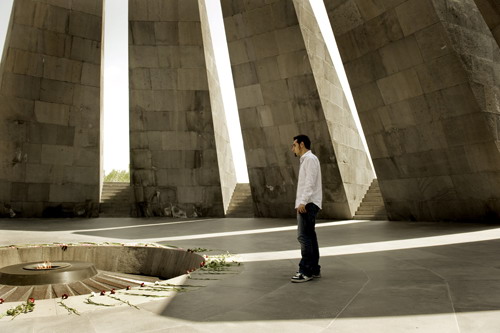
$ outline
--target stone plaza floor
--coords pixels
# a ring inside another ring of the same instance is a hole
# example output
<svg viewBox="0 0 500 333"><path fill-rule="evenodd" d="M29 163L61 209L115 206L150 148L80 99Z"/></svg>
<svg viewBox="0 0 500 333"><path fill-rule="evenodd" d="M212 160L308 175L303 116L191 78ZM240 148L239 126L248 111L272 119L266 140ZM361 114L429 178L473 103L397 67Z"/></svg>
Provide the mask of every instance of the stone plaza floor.
<svg viewBox="0 0 500 333"><path fill-rule="evenodd" d="M183 283L199 286L188 292L179 292L173 296L140 304L137 309L129 306L100 309L83 313L78 316L62 312L58 315L35 316L21 315L12 320L0 321L0 332L69 332L73 333L114 332L379 332L500 333L500 225L460 223L403 222L346 220L342 221L321 220L316 224L321 253L322 277L305 283L290 283L290 277L295 273L300 255L294 219L233 218L210 219L172 219L98 218L91 219L0 219L0 245L84 242L156 243L188 249L201 248L209 255L229 252L242 264L233 266L224 274L205 275L198 271ZM40 301L36 310L42 315L44 302Z"/></svg>

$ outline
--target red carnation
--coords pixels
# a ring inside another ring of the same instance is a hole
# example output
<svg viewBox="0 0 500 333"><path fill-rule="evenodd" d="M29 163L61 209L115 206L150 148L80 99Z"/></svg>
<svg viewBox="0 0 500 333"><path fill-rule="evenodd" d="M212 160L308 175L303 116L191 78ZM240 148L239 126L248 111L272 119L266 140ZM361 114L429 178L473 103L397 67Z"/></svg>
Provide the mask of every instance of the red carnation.
<svg viewBox="0 0 500 333"><path fill-rule="evenodd" d="M62 299L67 299L68 297L68 295L67 294L63 294L62 297Z"/></svg>
<svg viewBox="0 0 500 333"><path fill-rule="evenodd" d="M35 299L33 298L29 298L28 301L28 303L32 303L31 304L35 303Z"/></svg>
<svg viewBox="0 0 500 333"><path fill-rule="evenodd" d="M126 290L130 290L131 288L132 287L128 286L127 285Z"/></svg>
<svg viewBox="0 0 500 333"><path fill-rule="evenodd" d="M140 286L143 287L145 286L145 283L143 281Z"/></svg>
<svg viewBox="0 0 500 333"><path fill-rule="evenodd" d="M100 294L101 296L105 295L105 291L103 289Z"/></svg>
<svg viewBox="0 0 500 333"><path fill-rule="evenodd" d="M0 298L0 304L4 303L4 299L2 298Z"/></svg>
<svg viewBox="0 0 500 333"><path fill-rule="evenodd" d="M113 294L115 294L115 289L111 289L110 293Z"/></svg>

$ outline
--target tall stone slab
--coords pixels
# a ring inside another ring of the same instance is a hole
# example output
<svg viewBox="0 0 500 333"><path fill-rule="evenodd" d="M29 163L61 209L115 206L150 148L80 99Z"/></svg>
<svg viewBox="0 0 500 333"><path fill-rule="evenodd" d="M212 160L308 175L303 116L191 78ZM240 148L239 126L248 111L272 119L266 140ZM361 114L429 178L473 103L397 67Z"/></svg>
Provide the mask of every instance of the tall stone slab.
<svg viewBox="0 0 500 333"><path fill-rule="evenodd" d="M293 0L296 10L303 38L306 42L306 48L326 121L337 161L351 215L355 213L375 176L349 106L327 45L316 16L309 1L299 0Z"/></svg>
<svg viewBox="0 0 500 333"><path fill-rule="evenodd" d="M500 44L500 2L497 0L474 0L483 17L485 21L492 33L499 46Z"/></svg>
<svg viewBox="0 0 500 333"><path fill-rule="evenodd" d="M473 0L452 1L438 0L406 0L378 1L350 0L332 1L324 0L326 5L370 150L389 217L394 220L498 220L500 213L500 157L498 136L500 105L499 78L499 48Z"/></svg>
<svg viewBox="0 0 500 333"><path fill-rule="evenodd" d="M216 145L204 53L198 0L129 0L130 111L131 170L138 216L223 216L224 210Z"/></svg>
<svg viewBox="0 0 500 333"><path fill-rule="evenodd" d="M368 160L362 149L358 134L323 39L308 3L301 1L243 1L223 0L222 5L242 130L250 183L257 216L274 217L295 217L294 205L298 170L298 159L289 151L295 134L307 134L313 142L312 149L321 161L324 196L322 216L330 218L352 218L359 203L373 177Z"/></svg>
<svg viewBox="0 0 500 333"><path fill-rule="evenodd" d="M204 49L206 62L207 71L211 105L211 110L213 121L217 155L224 208L225 213L229 206L237 181L235 166L229 136L228 125L233 125L227 123L225 112L225 107L221 83L220 70L217 63L214 41L210 27L208 14L205 1L199 1L200 11L200 16L202 28Z"/></svg>
<svg viewBox="0 0 500 333"><path fill-rule="evenodd" d="M99 197L99 161L101 30L102 0L45 1L39 0L15 0L1 65L0 100L0 209L4 214L8 212L27 217L97 216Z"/></svg>

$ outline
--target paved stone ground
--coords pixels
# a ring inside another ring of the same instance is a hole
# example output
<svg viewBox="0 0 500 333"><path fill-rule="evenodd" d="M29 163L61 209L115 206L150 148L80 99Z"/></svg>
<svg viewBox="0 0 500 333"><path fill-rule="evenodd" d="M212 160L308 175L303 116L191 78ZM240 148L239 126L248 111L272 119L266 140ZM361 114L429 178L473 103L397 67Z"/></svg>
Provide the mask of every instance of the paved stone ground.
<svg viewBox="0 0 500 333"><path fill-rule="evenodd" d="M45 312L43 300L37 304L38 316L21 315L13 320L0 322L0 332L258 332L458 332L500 332L500 226L482 224L372 221L319 221L317 227L321 253L322 277L306 283L292 284L289 279L296 270L299 254L294 219L214 219L196 220L108 218L82 220L76 219L6 219L0 220L0 245L34 243L91 241L100 242L154 242L186 248L206 248L208 255L228 252L234 255L242 265L232 267L223 274L195 273L185 282L199 287L162 300L140 304L140 310L127 306L84 312L80 316Z"/></svg>

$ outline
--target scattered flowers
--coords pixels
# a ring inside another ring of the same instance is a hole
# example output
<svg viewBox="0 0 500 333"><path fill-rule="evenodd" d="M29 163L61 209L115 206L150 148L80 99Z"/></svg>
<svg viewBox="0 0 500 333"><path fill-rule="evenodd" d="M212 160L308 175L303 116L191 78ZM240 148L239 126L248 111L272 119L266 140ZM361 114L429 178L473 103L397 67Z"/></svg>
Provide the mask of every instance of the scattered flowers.
<svg viewBox="0 0 500 333"><path fill-rule="evenodd" d="M139 308L128 301L121 299L115 295L122 293L126 295L148 297L168 297L172 294L152 294L127 293L122 290L115 290L114 288L109 290L102 290L99 292L93 292L85 299L84 303L89 304L110 307L121 304L126 304L132 307ZM226 254L211 256L203 255L203 261L199 262L199 267L187 269L186 273L191 279L191 273L198 269L202 272L207 272L202 274L228 274L220 271L227 271L228 267L238 263L226 260L232 256L228 253ZM165 284L159 281L149 283L145 282L140 282L141 291L150 292L184 292L189 290L186 287L198 287L200 286L182 285L175 285ZM5 313L0 313L0 319L5 316L12 316L14 318L20 314L24 313L33 312L35 305L35 298L30 297L23 303L6 311ZM85 243L69 244L42 244L34 247L53 246L59 246L64 251L68 250L68 245L71 246L109 245L109 243L101 244L86 242ZM65 293L60 296L62 300L57 303L64 308L71 314L81 315L77 310L66 305L63 300L69 299L69 295ZM93 300L92 298L99 295L106 296L121 303L105 302L101 303ZM199 248L195 249L187 249L188 253L211 251L206 249ZM165 247L157 244L141 244L144 246L150 246ZM123 288L128 291L133 289L130 285ZM0 305L6 301L0 297ZM130 244L111 244L123 246ZM199 280L210 280L207 278L199 278ZM17 246L11 245L10 248L17 248Z"/></svg>
<svg viewBox="0 0 500 333"><path fill-rule="evenodd" d="M75 309L67 306L64 302L60 301L59 300L58 304L63 307L68 311L68 314L72 314L73 313L77 315L80 315L80 313Z"/></svg>
<svg viewBox="0 0 500 333"><path fill-rule="evenodd" d="M125 304L130 305L128 306L133 307L139 310L139 307L135 306L137 305L132 304L128 301L125 301L117 297L108 295L108 297L109 297L122 303Z"/></svg>
<svg viewBox="0 0 500 333"><path fill-rule="evenodd" d="M88 304L100 306L111 307L116 305L114 304L108 304L95 302L90 298L93 296L91 296L85 299L85 303Z"/></svg>
<svg viewBox="0 0 500 333"><path fill-rule="evenodd" d="M33 298L29 298L26 302L19 305L6 311L5 313L0 314L0 318L4 317L5 316L13 316L12 320L20 314L23 313L33 312L35 305L35 299Z"/></svg>

